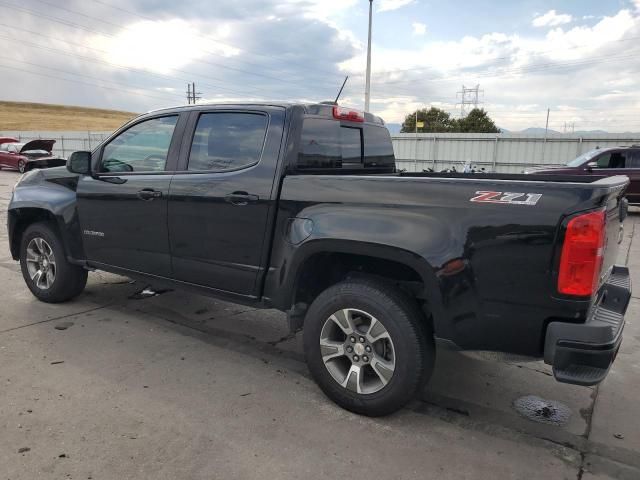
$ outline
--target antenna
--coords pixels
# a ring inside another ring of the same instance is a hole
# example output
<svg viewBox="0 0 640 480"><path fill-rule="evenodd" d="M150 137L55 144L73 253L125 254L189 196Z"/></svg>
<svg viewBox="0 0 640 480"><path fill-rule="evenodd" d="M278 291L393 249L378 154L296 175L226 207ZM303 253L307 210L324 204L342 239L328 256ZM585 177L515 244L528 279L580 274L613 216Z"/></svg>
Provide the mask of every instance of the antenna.
<svg viewBox="0 0 640 480"><path fill-rule="evenodd" d="M339 97L340 97L347 82L349 77L347 76L346 76L340 89L338 93L334 102L337 105Z"/></svg>

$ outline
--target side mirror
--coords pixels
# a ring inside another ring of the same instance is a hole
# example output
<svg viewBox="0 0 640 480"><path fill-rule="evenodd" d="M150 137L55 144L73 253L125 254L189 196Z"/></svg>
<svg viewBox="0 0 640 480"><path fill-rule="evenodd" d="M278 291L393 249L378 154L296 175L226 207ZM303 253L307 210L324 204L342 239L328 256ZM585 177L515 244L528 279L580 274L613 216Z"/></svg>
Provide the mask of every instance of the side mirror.
<svg viewBox="0 0 640 480"><path fill-rule="evenodd" d="M82 174L91 174L91 152L87 151L78 151L71 154L71 155L67 161L66 166L67 170L73 173Z"/></svg>
<svg viewBox="0 0 640 480"><path fill-rule="evenodd" d="M598 163L594 161L595 162L591 162L587 163L586 168L586 170L590 171L594 168L596 168L598 167Z"/></svg>

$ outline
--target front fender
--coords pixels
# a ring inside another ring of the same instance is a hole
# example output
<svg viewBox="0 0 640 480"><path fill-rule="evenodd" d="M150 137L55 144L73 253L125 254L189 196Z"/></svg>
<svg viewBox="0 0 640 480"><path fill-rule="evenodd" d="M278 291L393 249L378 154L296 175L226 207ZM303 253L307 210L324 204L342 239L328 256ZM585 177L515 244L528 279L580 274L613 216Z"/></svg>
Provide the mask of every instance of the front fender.
<svg viewBox="0 0 640 480"><path fill-rule="evenodd" d="M36 221L49 220L53 222L59 233L64 246L66 255L72 259L80 260L85 258L84 252L81 241L81 235L76 202L76 194L77 178L66 175L43 175L41 170L36 170L25 175L14 189L11 200L8 206L8 215L7 224L12 256L16 260L19 255L19 237L22 231L30 224Z"/></svg>

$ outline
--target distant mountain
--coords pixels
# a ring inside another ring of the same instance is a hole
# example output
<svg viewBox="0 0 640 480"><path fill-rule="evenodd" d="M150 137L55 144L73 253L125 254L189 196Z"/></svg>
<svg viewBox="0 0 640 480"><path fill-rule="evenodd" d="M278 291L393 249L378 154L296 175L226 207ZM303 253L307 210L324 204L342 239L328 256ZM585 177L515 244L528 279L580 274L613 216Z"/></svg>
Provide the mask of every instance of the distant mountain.
<svg viewBox="0 0 640 480"><path fill-rule="evenodd" d="M544 135L545 133L545 128L535 127L531 127L516 133L519 133L533 135ZM560 135L563 133L553 130L549 129L548 132L549 135Z"/></svg>

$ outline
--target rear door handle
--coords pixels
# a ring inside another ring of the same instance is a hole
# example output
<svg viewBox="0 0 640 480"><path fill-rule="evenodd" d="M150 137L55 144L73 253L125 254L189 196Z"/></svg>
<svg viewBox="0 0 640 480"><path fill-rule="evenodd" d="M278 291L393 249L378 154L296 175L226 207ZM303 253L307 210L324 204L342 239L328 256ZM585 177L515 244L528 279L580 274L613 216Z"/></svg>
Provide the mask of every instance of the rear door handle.
<svg viewBox="0 0 640 480"><path fill-rule="evenodd" d="M162 196L162 192L154 189L146 188L148 189L143 189L137 192L137 197L141 199L146 201L150 201L156 198L160 198Z"/></svg>
<svg viewBox="0 0 640 480"><path fill-rule="evenodd" d="M242 191L236 191L225 196L225 201L234 205L241 206L247 205L248 203L255 202L259 201L259 196Z"/></svg>

